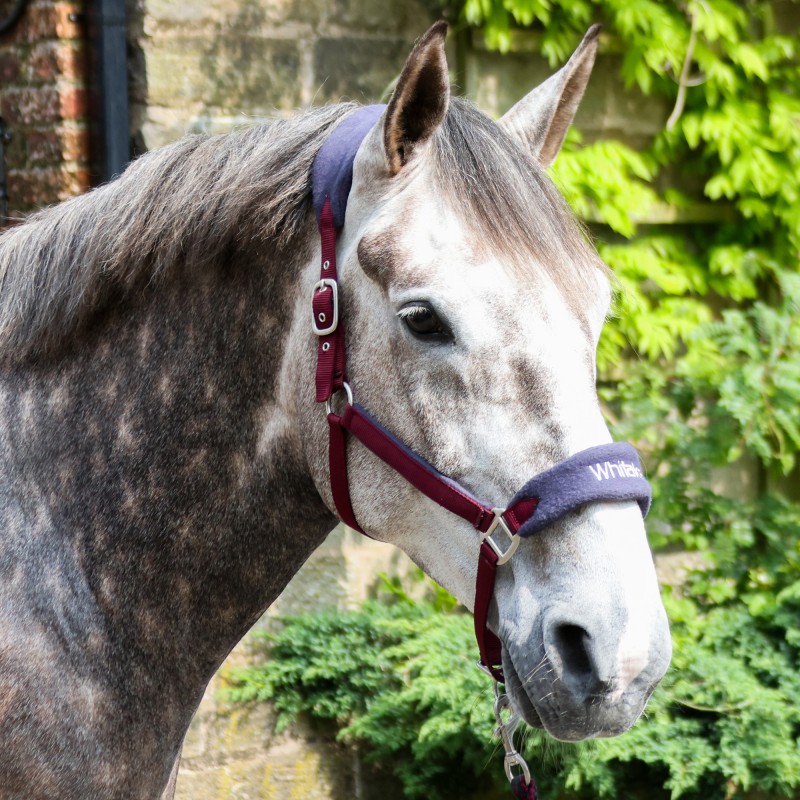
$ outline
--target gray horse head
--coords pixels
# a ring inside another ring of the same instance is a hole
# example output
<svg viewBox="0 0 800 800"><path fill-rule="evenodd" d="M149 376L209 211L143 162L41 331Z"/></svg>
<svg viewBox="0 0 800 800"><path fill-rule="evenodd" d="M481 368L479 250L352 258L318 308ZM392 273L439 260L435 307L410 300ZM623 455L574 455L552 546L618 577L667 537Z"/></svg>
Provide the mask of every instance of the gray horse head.
<svg viewBox="0 0 800 800"><path fill-rule="evenodd" d="M439 24L420 40L407 62L389 106L358 151L339 254L349 338L350 370L355 398L412 447L481 498L502 507L528 478L586 447L611 441L595 391L595 349L611 298L608 272L544 172L557 155L591 72L597 44L597 28L590 31L566 66L513 108L497 125L450 94L443 44L445 27ZM504 644L504 669L511 695L522 717L564 740L618 734L634 723L670 661L670 638L639 508L630 502L587 505L522 545L512 560L500 569L491 623ZM353 507L368 535L395 543L469 607L473 603L478 541L475 531L421 495L368 452L354 444L349 453ZM313 435L307 455L321 493L331 504L321 418L303 386L296 400Z"/></svg>

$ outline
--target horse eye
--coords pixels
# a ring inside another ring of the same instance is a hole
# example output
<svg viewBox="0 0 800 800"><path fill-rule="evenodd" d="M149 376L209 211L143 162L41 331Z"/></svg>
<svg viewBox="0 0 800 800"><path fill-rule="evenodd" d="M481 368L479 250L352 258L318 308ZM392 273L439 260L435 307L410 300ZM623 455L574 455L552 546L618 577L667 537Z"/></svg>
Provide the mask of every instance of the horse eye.
<svg viewBox="0 0 800 800"><path fill-rule="evenodd" d="M452 338L449 328L445 325L430 305L425 302L415 301L404 306L398 314L413 335L419 338L428 340L432 339L443 340Z"/></svg>

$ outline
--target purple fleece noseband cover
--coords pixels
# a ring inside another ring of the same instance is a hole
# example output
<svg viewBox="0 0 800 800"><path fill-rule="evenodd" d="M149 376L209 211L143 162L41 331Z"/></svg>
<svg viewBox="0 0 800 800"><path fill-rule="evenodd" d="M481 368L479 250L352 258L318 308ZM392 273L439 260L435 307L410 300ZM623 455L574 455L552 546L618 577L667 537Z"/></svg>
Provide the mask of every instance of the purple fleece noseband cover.
<svg viewBox="0 0 800 800"><path fill-rule="evenodd" d="M528 481L514 497L509 505L512 509L520 500L537 499L538 503L532 516L517 532L523 537L535 534L563 517L570 512L590 503L609 501L616 502L634 500L638 503L643 517L647 515L651 501L651 488L643 473L637 452L631 445L623 442L615 442L590 448L574 455Z"/></svg>

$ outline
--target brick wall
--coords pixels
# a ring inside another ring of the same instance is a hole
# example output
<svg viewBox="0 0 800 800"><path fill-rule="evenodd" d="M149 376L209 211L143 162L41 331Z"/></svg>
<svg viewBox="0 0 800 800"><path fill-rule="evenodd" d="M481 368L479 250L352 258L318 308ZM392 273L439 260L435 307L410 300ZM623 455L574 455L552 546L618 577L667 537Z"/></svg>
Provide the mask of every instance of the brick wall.
<svg viewBox="0 0 800 800"><path fill-rule="evenodd" d="M41 206L61 200L86 190L90 185L88 117L87 56L82 3L53 0L32 0L16 27L0 37L0 111L14 137L6 149L6 166L8 173L9 216L15 217Z"/></svg>

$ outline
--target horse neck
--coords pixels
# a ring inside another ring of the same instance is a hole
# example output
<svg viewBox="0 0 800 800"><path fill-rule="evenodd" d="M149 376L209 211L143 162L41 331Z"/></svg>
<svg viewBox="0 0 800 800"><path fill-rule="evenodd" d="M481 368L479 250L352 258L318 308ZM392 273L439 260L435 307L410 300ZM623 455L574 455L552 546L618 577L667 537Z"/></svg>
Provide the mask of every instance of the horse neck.
<svg viewBox="0 0 800 800"><path fill-rule="evenodd" d="M297 421L278 399L286 393L287 333L300 306L295 299L303 278L304 246L292 266L282 255L234 258L225 268L177 272L172 284L144 291L138 300L104 313L65 356L8 374L3 395L6 417L19 422L12 433L7 425L0 453L14 454L5 472L31 534L21 546L59 564L59 580L85 603L76 649L94 633L109 638L110 657L139 653L148 670L164 669L164 675L151 675L149 686L182 682L196 697L228 651L282 589L334 524L307 473ZM38 606L59 602L56 593Z"/></svg>

